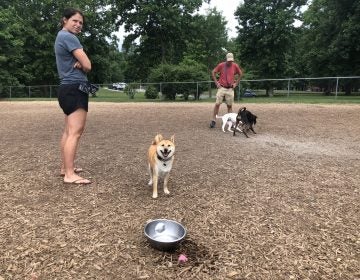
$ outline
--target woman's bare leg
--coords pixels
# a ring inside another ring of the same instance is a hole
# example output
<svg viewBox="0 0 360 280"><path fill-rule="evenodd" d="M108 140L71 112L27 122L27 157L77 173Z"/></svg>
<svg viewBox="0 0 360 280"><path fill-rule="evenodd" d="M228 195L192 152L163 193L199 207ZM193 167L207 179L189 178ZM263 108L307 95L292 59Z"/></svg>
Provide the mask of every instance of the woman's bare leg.
<svg viewBox="0 0 360 280"><path fill-rule="evenodd" d="M64 155L64 148L66 140L68 135L67 126L67 120L68 116L65 115L65 124L63 133L61 139L60 143L61 155L61 169L60 174L65 174L65 169L64 160L65 162Z"/></svg>
<svg viewBox="0 0 360 280"><path fill-rule="evenodd" d="M61 150L65 173L64 182L72 182L77 181L77 183L90 183L90 181L79 176L75 173L74 169L74 165L75 157L79 142L81 136L84 130L86 121L87 113L85 110L80 108L75 111L65 118L65 127L63 135L61 139Z"/></svg>
<svg viewBox="0 0 360 280"><path fill-rule="evenodd" d="M64 155L64 148L66 140L68 136L67 124L67 120L68 116L65 115L65 125L64 129L60 143L61 157L61 162L60 175L63 176L65 175L65 171L64 160L65 162ZM83 171L82 168L76 167L74 167L75 174ZM77 146L76 150L77 152L77 148L78 148ZM76 158L76 155L75 156Z"/></svg>

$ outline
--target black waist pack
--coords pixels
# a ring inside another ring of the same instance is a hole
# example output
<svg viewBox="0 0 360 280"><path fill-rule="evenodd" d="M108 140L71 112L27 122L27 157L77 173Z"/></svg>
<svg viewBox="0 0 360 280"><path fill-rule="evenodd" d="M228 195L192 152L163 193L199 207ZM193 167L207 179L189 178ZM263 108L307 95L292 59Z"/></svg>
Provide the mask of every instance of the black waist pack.
<svg viewBox="0 0 360 280"><path fill-rule="evenodd" d="M83 92L87 94L89 94L94 95L99 89L99 87L95 85L88 82L86 82L79 84L79 85L78 89Z"/></svg>

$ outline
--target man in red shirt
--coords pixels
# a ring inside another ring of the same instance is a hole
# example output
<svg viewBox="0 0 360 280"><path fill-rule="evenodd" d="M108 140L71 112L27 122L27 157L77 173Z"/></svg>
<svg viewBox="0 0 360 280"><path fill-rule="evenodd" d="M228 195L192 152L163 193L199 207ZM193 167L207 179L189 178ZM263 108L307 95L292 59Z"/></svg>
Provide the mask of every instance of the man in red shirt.
<svg viewBox="0 0 360 280"><path fill-rule="evenodd" d="M228 113L232 113L232 105L234 101L234 89L239 83L243 75L243 72L239 66L239 65L234 62L234 57L232 53L227 53L226 57L226 61L220 63L213 69L212 73L212 77L218 89L216 96L216 101L215 106L213 112L213 118L210 124L210 128L214 128L216 124L216 115L218 114L220 106L224 98L227 105ZM216 74L220 72L219 80L217 80ZM236 80L234 79L237 75Z"/></svg>

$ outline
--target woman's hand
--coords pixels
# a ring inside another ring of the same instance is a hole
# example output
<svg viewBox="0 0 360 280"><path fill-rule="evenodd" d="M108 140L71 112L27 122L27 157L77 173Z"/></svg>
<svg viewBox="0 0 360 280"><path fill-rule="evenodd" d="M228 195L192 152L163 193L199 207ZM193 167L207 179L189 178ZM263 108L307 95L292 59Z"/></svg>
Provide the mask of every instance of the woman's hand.
<svg viewBox="0 0 360 280"><path fill-rule="evenodd" d="M73 67L78 69L82 69L82 66L78 60L74 65Z"/></svg>
<svg viewBox="0 0 360 280"><path fill-rule="evenodd" d="M77 49L73 51L73 54L77 61L74 65L74 68L81 69L82 71L86 73L90 71L91 69L91 63L89 59L83 49Z"/></svg>

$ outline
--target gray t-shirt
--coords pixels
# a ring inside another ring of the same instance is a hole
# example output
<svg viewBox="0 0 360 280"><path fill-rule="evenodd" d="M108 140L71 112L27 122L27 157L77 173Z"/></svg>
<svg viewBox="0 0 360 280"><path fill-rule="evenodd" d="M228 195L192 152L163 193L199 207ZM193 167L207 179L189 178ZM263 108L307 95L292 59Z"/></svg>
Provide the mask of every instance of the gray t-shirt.
<svg viewBox="0 0 360 280"><path fill-rule="evenodd" d="M57 35L54 46L55 51L57 68L60 79L60 84L72 84L87 81L87 77L85 73L80 69L73 67L77 60L73 55L72 51L83 48L79 40L75 35L70 32L64 30L60 30Z"/></svg>

